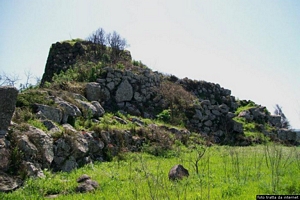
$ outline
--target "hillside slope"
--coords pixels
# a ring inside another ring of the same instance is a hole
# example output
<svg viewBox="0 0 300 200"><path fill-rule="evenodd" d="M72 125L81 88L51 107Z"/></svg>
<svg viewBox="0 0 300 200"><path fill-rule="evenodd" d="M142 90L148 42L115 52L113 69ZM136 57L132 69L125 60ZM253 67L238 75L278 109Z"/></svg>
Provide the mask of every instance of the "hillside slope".
<svg viewBox="0 0 300 200"><path fill-rule="evenodd" d="M43 169L51 169L55 171L70 171L93 161L108 161L126 151L144 151L159 156L167 156L174 145L179 143L186 146L198 144L207 145L217 144L236 145L250 145L254 143L264 143L271 140L292 144L298 144L299 136L294 132L281 128L280 117L271 115L265 107L258 105L251 101L240 101L231 95L231 91L216 84L203 81L191 80L187 78L180 79L172 75L167 75L152 71L140 61L133 61L129 51L120 51L117 56L111 54L112 50L107 47L100 51L96 44L80 40L53 43L50 49L41 86L25 90L18 94L17 100L11 127L2 127L0 156L4 162L0 166L0 171L4 174L28 176L43 176ZM11 190L18 186L19 179L11 183L12 187L1 190Z"/></svg>

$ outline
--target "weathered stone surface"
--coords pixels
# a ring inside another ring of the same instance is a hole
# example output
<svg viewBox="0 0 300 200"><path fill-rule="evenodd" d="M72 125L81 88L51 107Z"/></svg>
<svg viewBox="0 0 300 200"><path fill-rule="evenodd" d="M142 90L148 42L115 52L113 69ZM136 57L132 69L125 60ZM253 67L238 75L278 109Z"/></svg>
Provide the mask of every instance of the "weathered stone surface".
<svg viewBox="0 0 300 200"><path fill-rule="evenodd" d="M277 115L270 115L269 117L269 121L271 124L272 125L276 127L281 127L281 116Z"/></svg>
<svg viewBox="0 0 300 200"><path fill-rule="evenodd" d="M62 111L60 109L46 105L39 104L35 104L34 107L35 111L40 118L44 119L48 119L58 123L61 123L62 119Z"/></svg>
<svg viewBox="0 0 300 200"><path fill-rule="evenodd" d="M196 112L194 116L192 117L199 120L202 120L203 116L201 111L198 109L196 109L195 112Z"/></svg>
<svg viewBox="0 0 300 200"><path fill-rule="evenodd" d="M189 173L187 169L186 169L181 165L176 165L170 169L168 176L169 176L169 180L179 180L189 176Z"/></svg>
<svg viewBox="0 0 300 200"><path fill-rule="evenodd" d="M10 153L11 153L8 147L6 139L2 138L0 138L0 162L1 160L0 165L0 171L7 171L9 167L10 161Z"/></svg>
<svg viewBox="0 0 300 200"><path fill-rule="evenodd" d="M38 151L34 144L29 140L28 136L24 134L18 138L17 144L19 148L23 153L24 151L24 156L25 160L32 160L36 158L37 156Z"/></svg>
<svg viewBox="0 0 300 200"><path fill-rule="evenodd" d="M243 110L245 111L241 111L238 116L239 117L244 118L249 121L252 121L253 119L253 114L252 116L249 110Z"/></svg>
<svg viewBox="0 0 300 200"><path fill-rule="evenodd" d="M225 104L224 103L220 105L219 108L222 113L228 113L229 111L229 107Z"/></svg>
<svg viewBox="0 0 300 200"><path fill-rule="evenodd" d="M18 91L15 87L5 86L1 86L0 89L0 139L2 136L3 138L6 133L11 122L11 119L13 115L15 109L18 92Z"/></svg>
<svg viewBox="0 0 300 200"><path fill-rule="evenodd" d="M228 119L231 119L235 117L236 115L234 113L230 112L228 112L226 116Z"/></svg>
<svg viewBox="0 0 300 200"><path fill-rule="evenodd" d="M257 106L259 107L249 109L249 110L253 116L253 120L254 120L262 122L262 121L266 121L267 119L265 111L265 107L261 106Z"/></svg>
<svg viewBox="0 0 300 200"><path fill-rule="evenodd" d="M76 106L70 103L58 98L56 98L56 102L59 106L63 110L62 123L68 123L66 122L74 120L74 118L81 116L82 114L79 108ZM72 119L70 119L71 117Z"/></svg>
<svg viewBox="0 0 300 200"><path fill-rule="evenodd" d="M41 178L45 177L45 176L39 164L30 162L23 161L22 163L22 167L21 168L25 171L27 176L32 177L36 177Z"/></svg>
<svg viewBox="0 0 300 200"><path fill-rule="evenodd" d="M76 191L81 193L85 193L93 191L99 187L99 185L96 181L90 180L88 180L82 183L78 186L77 185Z"/></svg>
<svg viewBox="0 0 300 200"><path fill-rule="evenodd" d="M77 192L86 193L86 192L90 192L98 188L99 186L98 182L93 180L91 180L90 176L89 176L85 174L81 175L77 180L78 184L79 182L80 184L76 189Z"/></svg>
<svg viewBox="0 0 300 200"><path fill-rule="evenodd" d="M77 183L85 182L86 180L91 179L90 176L86 175L88 174L84 174L82 175L77 179Z"/></svg>
<svg viewBox="0 0 300 200"><path fill-rule="evenodd" d="M91 104L96 108L97 112L95 113L95 117L101 117L105 114L105 110L104 109L98 101L92 101Z"/></svg>
<svg viewBox="0 0 300 200"><path fill-rule="evenodd" d="M18 188L22 185L22 180L21 180L18 178L17 178L10 176L9 175L2 172L0 172L0 192L9 192L14 190Z"/></svg>
<svg viewBox="0 0 300 200"><path fill-rule="evenodd" d="M53 77L55 73L58 74L62 71L65 71L73 66L76 62L76 60L77 56L81 56L85 54L86 52L87 46L92 45L92 43L85 41L79 41L81 42L77 42L73 45L72 45L68 42L57 42L51 45L45 68L45 72L44 73L41 82L42 87L46 81L51 83Z"/></svg>
<svg viewBox="0 0 300 200"><path fill-rule="evenodd" d="M204 125L210 127L214 124L211 122L213 121L209 120L205 122L204 121Z"/></svg>
<svg viewBox="0 0 300 200"><path fill-rule="evenodd" d="M30 127L29 131L24 134L27 135L29 139L33 144L36 148L38 152L35 159L41 164L42 168L49 168L54 156L53 149L53 138L49 135L43 131L34 127ZM25 154L27 153L25 152L24 152Z"/></svg>
<svg viewBox="0 0 300 200"><path fill-rule="evenodd" d="M51 133L61 132L60 128L53 122L50 120L42 120L42 122L48 130L50 134Z"/></svg>
<svg viewBox="0 0 300 200"><path fill-rule="evenodd" d="M81 105L83 111L83 115L86 117L97 117L98 115L98 113L97 109L92 103L84 101L79 100L75 100ZM92 116L89 116L90 115Z"/></svg>
<svg viewBox="0 0 300 200"><path fill-rule="evenodd" d="M243 124L235 121L233 121L233 132L239 133L243 133Z"/></svg>
<svg viewBox="0 0 300 200"><path fill-rule="evenodd" d="M222 114L217 110L213 109L212 112L212 114L216 116L220 116Z"/></svg>
<svg viewBox="0 0 300 200"><path fill-rule="evenodd" d="M99 83L95 82L89 82L91 83L87 83L86 88L86 96L89 101L101 101L99 100L103 99L103 96L101 90L101 85Z"/></svg>
<svg viewBox="0 0 300 200"><path fill-rule="evenodd" d="M130 101L133 97L133 90L132 86L127 79L126 79L122 81L120 85L119 85L115 96L116 102Z"/></svg>

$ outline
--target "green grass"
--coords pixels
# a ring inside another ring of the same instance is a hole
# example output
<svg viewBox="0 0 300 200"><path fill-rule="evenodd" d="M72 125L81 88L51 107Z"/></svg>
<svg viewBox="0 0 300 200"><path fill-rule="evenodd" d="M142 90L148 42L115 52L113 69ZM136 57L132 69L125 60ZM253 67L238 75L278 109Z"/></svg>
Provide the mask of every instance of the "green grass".
<svg viewBox="0 0 300 200"><path fill-rule="evenodd" d="M191 150L181 146L174 150L174 156L165 158L152 156L145 153L128 153L124 155L123 160L115 159L111 162L98 163L87 165L82 168L73 171L69 173L58 173L54 174L45 170L46 177L41 179L28 179L22 188L14 192L6 194L0 194L0 199L42 199L51 194L59 194L58 199L174 199L254 199L257 194L300 194L300 185L299 181L300 176L299 159L300 148L291 147L275 146L271 144L268 148L270 153L266 154L266 146L239 147L217 146L209 147L198 163L199 173L197 174L193 164L199 154L199 148ZM94 192L86 194L78 194L74 192L77 185L76 180L81 174L88 174L94 180L99 181L100 188ZM187 178L177 182L172 182L168 180L168 173L171 167L179 163L186 167L191 175ZM278 166L277 177L265 156L277 160ZM273 185L275 178L278 183L277 185ZM275 153L281 152L281 156Z"/></svg>

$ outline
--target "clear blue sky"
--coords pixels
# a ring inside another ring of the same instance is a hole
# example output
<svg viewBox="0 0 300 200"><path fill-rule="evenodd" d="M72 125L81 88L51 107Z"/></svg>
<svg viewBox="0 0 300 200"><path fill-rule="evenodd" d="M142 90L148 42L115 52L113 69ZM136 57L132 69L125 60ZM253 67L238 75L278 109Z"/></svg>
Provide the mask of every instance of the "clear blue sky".
<svg viewBox="0 0 300 200"><path fill-rule="evenodd" d="M85 38L99 27L103 28L108 32L115 30L128 41L130 50L134 59L140 60L154 70L175 75L181 78L188 77L192 79L218 83L223 87L231 89L233 95L241 99L250 99L259 104L266 106L273 113L275 104L281 105L284 112L294 128L300 128L300 1L296 0L205 0L178 1L172 0L130 0L124 1L108 0L26 0L1 0L0 5L0 72L15 73L23 77L26 71L31 71L35 76L42 77L50 46L57 41L61 41L73 38Z"/></svg>

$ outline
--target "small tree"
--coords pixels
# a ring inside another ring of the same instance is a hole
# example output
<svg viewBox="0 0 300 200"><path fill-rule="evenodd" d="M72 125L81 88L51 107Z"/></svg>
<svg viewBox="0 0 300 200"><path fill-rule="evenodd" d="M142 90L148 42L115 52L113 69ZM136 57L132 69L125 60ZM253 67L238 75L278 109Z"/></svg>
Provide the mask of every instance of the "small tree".
<svg viewBox="0 0 300 200"><path fill-rule="evenodd" d="M19 76L15 74L11 75L5 74L7 73L2 72L2 74L0 74L0 86L7 85L11 86L15 86L16 83L20 80Z"/></svg>
<svg viewBox="0 0 300 200"><path fill-rule="evenodd" d="M105 32L103 28L100 28L98 29L87 38L87 40L92 42L93 43L98 44L102 46L108 45L107 44L107 40Z"/></svg>
<svg viewBox="0 0 300 200"><path fill-rule="evenodd" d="M119 57L121 52L128 46L126 39L122 38L115 30L111 35L111 33L107 34L107 39L108 43L111 48L112 52L112 60L115 62L117 62L117 58Z"/></svg>
<svg viewBox="0 0 300 200"><path fill-rule="evenodd" d="M110 32L107 36L107 40L111 48L115 50L121 51L125 49L128 45L126 39L122 38L115 30L112 34Z"/></svg>
<svg viewBox="0 0 300 200"><path fill-rule="evenodd" d="M279 115L281 118L281 127L284 128L290 128L290 124L288 120L282 110L282 107L277 104L275 105L275 109L274 113L275 115Z"/></svg>
<svg viewBox="0 0 300 200"><path fill-rule="evenodd" d="M103 28L99 28L87 38L87 40L95 44L95 56L99 56L100 59L102 55L103 55L106 49L107 41L107 37L105 32Z"/></svg>

